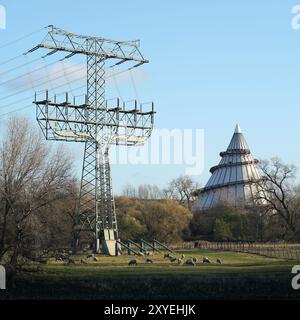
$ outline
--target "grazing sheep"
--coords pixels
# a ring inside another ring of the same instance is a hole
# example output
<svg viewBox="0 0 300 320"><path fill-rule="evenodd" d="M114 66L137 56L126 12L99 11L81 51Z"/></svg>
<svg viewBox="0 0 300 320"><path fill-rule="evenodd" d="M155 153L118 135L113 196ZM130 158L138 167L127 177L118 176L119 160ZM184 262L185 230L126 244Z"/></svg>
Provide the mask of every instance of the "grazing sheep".
<svg viewBox="0 0 300 320"><path fill-rule="evenodd" d="M193 257L192 259L196 264L198 260L196 257Z"/></svg>
<svg viewBox="0 0 300 320"><path fill-rule="evenodd" d="M137 266L137 260L135 259L133 259L129 261L128 264L129 266L133 266L133 265Z"/></svg>
<svg viewBox="0 0 300 320"><path fill-rule="evenodd" d="M140 256L144 256L144 253L140 252L138 252L137 255Z"/></svg>
<svg viewBox="0 0 300 320"><path fill-rule="evenodd" d="M177 258L175 257L170 257L169 260L170 258L170 262L172 262L172 263L177 261Z"/></svg>
<svg viewBox="0 0 300 320"><path fill-rule="evenodd" d="M73 264L71 265L75 265L75 261L73 259L69 258L67 264L69 265Z"/></svg>
<svg viewBox="0 0 300 320"><path fill-rule="evenodd" d="M57 254L56 257L57 260L61 260L59 259L64 260L68 260L69 258L69 256L65 254Z"/></svg>
<svg viewBox="0 0 300 320"><path fill-rule="evenodd" d="M185 255L183 253L181 256L181 259L184 259L185 257Z"/></svg>
<svg viewBox="0 0 300 320"><path fill-rule="evenodd" d="M148 258L147 258L145 262L148 263L149 263L153 264L153 260L152 260Z"/></svg>
<svg viewBox="0 0 300 320"><path fill-rule="evenodd" d="M153 256L153 252L147 252L146 255L149 256Z"/></svg>
<svg viewBox="0 0 300 320"><path fill-rule="evenodd" d="M87 264L87 262L83 259L81 259L80 263L81 261L81 264Z"/></svg>
<svg viewBox="0 0 300 320"><path fill-rule="evenodd" d="M185 264L188 265L192 266L196 266L195 261L194 263L193 259L189 259L185 261Z"/></svg>
<svg viewBox="0 0 300 320"><path fill-rule="evenodd" d="M209 258L207 257L203 257L203 263L207 263L210 264L211 262Z"/></svg>
<svg viewBox="0 0 300 320"><path fill-rule="evenodd" d="M178 265L183 265L183 259L178 259Z"/></svg>
<svg viewBox="0 0 300 320"><path fill-rule="evenodd" d="M98 262L100 260L96 257L94 257L93 260L94 262Z"/></svg>
<svg viewBox="0 0 300 320"><path fill-rule="evenodd" d="M218 263L216 264L222 264L222 262L221 258L217 258L216 262Z"/></svg>

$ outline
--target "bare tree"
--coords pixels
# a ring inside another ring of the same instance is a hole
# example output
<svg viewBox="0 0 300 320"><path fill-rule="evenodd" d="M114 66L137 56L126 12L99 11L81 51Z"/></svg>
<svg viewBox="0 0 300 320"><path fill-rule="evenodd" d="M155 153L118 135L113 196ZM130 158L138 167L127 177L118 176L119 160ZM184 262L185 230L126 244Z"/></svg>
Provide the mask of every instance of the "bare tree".
<svg viewBox="0 0 300 320"><path fill-rule="evenodd" d="M21 118L10 118L7 128L7 133L0 147L0 197L1 201L0 214L0 261L6 253L10 258L10 265L12 270L16 269L18 261L18 257L26 250L26 246L32 243L32 230L37 230L38 226L37 217L47 205L54 201L63 197L68 185L72 179L71 164L71 160L68 154L61 148L52 151L38 132L31 128L28 120Z"/></svg>
<svg viewBox="0 0 300 320"><path fill-rule="evenodd" d="M163 193L158 186L155 185L147 184L140 185L136 188L128 183L123 189L123 195L128 197L131 198L136 198L150 200L159 199L163 198Z"/></svg>
<svg viewBox="0 0 300 320"><path fill-rule="evenodd" d="M131 198L135 198L137 197L137 193L136 188L132 185L128 184L124 186L122 194L127 197Z"/></svg>
<svg viewBox="0 0 300 320"><path fill-rule="evenodd" d="M265 192L260 192L257 196L258 202L264 206L260 206L270 219L273 216L278 216L285 223L287 230L291 231L294 235L297 233L296 220L299 213L299 194L296 187L295 188L294 180L296 176L296 166L284 164L279 158L273 158L269 161L266 160L260 161L260 168L264 177L264 178L260 183L260 187Z"/></svg>
<svg viewBox="0 0 300 320"><path fill-rule="evenodd" d="M199 189L199 184L192 179L188 176L181 176L176 179L172 180L169 185L164 191L164 194L166 198L178 201L182 204L185 205L191 210L192 206L192 202L194 199L194 194L197 189Z"/></svg>
<svg viewBox="0 0 300 320"><path fill-rule="evenodd" d="M146 184L142 185L141 184L138 188L138 198L142 199L146 199L148 200L153 199L151 200L157 199L161 199L162 197L162 193L158 186L154 185Z"/></svg>

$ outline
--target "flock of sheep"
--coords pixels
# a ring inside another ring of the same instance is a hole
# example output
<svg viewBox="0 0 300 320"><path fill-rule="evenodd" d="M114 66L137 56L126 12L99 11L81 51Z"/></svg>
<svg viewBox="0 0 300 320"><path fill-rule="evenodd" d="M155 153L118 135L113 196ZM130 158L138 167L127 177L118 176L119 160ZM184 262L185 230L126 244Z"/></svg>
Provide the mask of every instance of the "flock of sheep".
<svg viewBox="0 0 300 320"><path fill-rule="evenodd" d="M183 253L180 258L174 256L167 252L164 256L164 260L169 260L172 264L176 264L180 266L186 265L191 266L195 266L198 261L197 257L188 257L187 259ZM61 261L68 265L74 265L76 264L75 260L70 257L69 253L65 252L60 253L55 255L56 261ZM100 260L93 254L89 254L91 255L86 255L86 257L80 260L80 264L88 264L90 261L97 262ZM152 252L148 252L144 254L140 252L138 255L145 258L145 264L153 264L154 262L153 257L152 259L153 254ZM128 266L138 266L138 259L132 259L128 261ZM209 257L203 257L202 264L211 264L212 262ZM222 264L221 258L217 258L216 261L217 264Z"/></svg>
<svg viewBox="0 0 300 320"><path fill-rule="evenodd" d="M64 262L66 266L67 265L75 265L76 263L76 261L69 256L71 255L65 252L63 252L61 253L54 256L54 257L56 261ZM91 254L89 255L88 255L84 258L80 260L80 263L83 264L87 264L91 261L98 262L99 260L100 259L96 257L95 254Z"/></svg>
<svg viewBox="0 0 300 320"><path fill-rule="evenodd" d="M176 263L181 266L183 265L196 266L196 264L198 261L199 260L195 257L190 257L186 259L185 257L186 256L182 254L180 258L178 258L167 253L168 254L164 254L164 259L168 259L170 262L175 264ZM138 263L137 259L130 259L128 263L129 266L136 266L139 264ZM210 264L212 263L210 259L207 257L203 257L202 263L205 264ZM153 264L154 262L152 259L148 258L146 258L145 263L149 264L147 263ZM222 262L221 258L217 258L216 261L217 264L222 264Z"/></svg>

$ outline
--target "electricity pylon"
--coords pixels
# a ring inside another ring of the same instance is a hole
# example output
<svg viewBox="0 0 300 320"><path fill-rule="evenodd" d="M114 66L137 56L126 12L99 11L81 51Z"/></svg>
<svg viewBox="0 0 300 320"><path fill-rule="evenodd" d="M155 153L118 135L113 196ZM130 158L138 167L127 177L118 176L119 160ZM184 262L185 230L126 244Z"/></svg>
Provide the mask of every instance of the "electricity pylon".
<svg viewBox="0 0 300 320"><path fill-rule="evenodd" d="M87 60L87 93L84 103L78 104L69 101L67 92L64 101L58 102L55 96L52 100L47 90L45 94L45 99L38 100L36 95L33 103L36 104L37 120L47 140L52 140L84 142L85 146L79 204L77 208L77 219L73 251L76 251L80 234L84 232L93 232L95 241L94 252L99 252L101 243L102 250L105 254L116 255L116 240L118 236L117 222L111 180L111 171L109 159L109 146L113 144L131 146L144 144L151 135L154 121L154 105L150 102L149 111L144 111L145 104L138 104L136 100L130 102L130 106L119 99L107 101L105 97L105 60L110 59L117 59L116 65L126 62L135 62L134 68L148 62L143 57L139 49L139 41L115 41L98 37L85 36L71 33L49 25L48 33L42 42L28 52L43 48L52 50L45 55L51 55L59 51L68 52L67 59L77 54L85 55Z"/></svg>

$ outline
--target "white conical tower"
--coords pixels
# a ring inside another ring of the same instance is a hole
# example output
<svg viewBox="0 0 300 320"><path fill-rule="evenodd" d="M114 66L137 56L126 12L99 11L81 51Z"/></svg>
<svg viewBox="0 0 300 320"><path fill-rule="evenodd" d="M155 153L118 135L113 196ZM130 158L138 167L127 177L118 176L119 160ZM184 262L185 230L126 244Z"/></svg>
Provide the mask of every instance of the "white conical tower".
<svg viewBox="0 0 300 320"><path fill-rule="evenodd" d="M257 165L258 161L252 158L250 150L239 125L237 124L232 138L226 151L219 154L222 158L219 164L211 168L210 171L212 175L204 188L199 191L195 206L195 211L201 211L206 210L221 204L239 207L253 202L260 189L258 183L261 179Z"/></svg>

